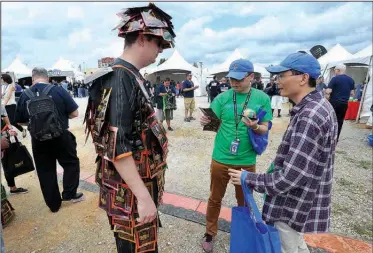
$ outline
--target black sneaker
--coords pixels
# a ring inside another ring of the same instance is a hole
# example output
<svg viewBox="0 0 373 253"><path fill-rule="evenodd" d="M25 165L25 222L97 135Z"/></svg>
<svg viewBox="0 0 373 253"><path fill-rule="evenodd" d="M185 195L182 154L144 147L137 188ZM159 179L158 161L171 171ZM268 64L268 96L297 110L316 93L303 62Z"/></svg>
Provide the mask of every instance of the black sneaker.
<svg viewBox="0 0 373 253"><path fill-rule="evenodd" d="M190 118L185 118L184 121L186 122L190 122L191 121Z"/></svg>
<svg viewBox="0 0 373 253"><path fill-rule="evenodd" d="M67 199L68 198L63 198L62 201L72 201L74 203L79 202L85 200L85 198L83 194L84 193L79 193L81 192L77 193L76 193L74 197Z"/></svg>
<svg viewBox="0 0 373 253"><path fill-rule="evenodd" d="M170 131L173 131L173 128L172 127L168 127L169 132Z"/></svg>
<svg viewBox="0 0 373 253"><path fill-rule="evenodd" d="M20 187L15 190L10 190L10 193L13 194L23 194L28 193L28 190Z"/></svg>
<svg viewBox="0 0 373 253"><path fill-rule="evenodd" d="M205 233L203 242L202 243L202 247L204 251L209 253L213 251L213 241L212 243L213 238L212 236L206 233Z"/></svg>
<svg viewBox="0 0 373 253"><path fill-rule="evenodd" d="M190 120L195 120L197 119L193 117L189 117Z"/></svg>

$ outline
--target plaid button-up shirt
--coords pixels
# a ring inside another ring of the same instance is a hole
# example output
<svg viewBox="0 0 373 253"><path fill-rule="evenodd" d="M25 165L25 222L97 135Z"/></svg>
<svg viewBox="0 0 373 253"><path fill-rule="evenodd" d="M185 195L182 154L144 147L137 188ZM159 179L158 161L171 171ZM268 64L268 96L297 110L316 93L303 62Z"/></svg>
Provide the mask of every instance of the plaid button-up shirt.
<svg viewBox="0 0 373 253"><path fill-rule="evenodd" d="M291 120L278 149L274 163L275 168L273 173L267 174L261 174L249 173L245 180L247 184L258 192L267 194L262 213L263 220L269 224L280 221L285 223L298 232L305 233L327 232L330 225L332 180L333 176L334 157L337 140L337 119L333 108L329 102L322 96L321 92L313 91L291 110Z"/></svg>

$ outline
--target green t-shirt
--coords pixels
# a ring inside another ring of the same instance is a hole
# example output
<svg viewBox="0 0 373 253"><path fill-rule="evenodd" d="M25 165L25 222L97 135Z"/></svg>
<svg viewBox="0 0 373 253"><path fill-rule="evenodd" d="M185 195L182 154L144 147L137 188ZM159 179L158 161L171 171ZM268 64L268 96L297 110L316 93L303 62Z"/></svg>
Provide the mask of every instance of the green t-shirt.
<svg viewBox="0 0 373 253"><path fill-rule="evenodd" d="M257 155L252 146L249 137L247 127L241 120L238 125L238 138L240 142L237 155L232 155L230 152L231 142L236 140L235 120L233 98L234 89L230 89L216 97L210 107L222 121L220 128L216 136L212 158L220 163L232 165L251 165L256 164L256 157ZM267 113L262 121L268 121L272 120L272 114L270 100L269 96L263 92L252 87L251 95L247 107L257 112L261 106ZM247 94L236 93L237 105L237 111L238 115L242 115L242 111L247 95Z"/></svg>

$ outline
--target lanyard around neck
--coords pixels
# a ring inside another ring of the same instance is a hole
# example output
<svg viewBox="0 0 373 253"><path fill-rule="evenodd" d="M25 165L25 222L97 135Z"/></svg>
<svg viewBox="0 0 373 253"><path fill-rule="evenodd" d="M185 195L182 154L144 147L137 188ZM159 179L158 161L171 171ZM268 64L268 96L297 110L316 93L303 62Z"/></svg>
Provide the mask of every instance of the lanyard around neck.
<svg viewBox="0 0 373 253"><path fill-rule="evenodd" d="M252 90L250 87L250 90L246 98L245 102L243 106L242 112L239 116L237 110L237 105L236 92L233 92L233 100L234 106L235 122L236 136L236 140L238 140L238 127L239 123L241 120L243 116L243 114L246 109L248 103L251 96L251 92Z"/></svg>

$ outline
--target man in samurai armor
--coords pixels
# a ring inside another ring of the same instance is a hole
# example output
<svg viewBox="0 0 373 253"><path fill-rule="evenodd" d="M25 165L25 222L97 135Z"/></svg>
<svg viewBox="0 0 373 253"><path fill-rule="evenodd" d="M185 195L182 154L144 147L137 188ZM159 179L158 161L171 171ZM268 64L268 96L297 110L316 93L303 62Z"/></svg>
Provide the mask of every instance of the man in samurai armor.
<svg viewBox="0 0 373 253"><path fill-rule="evenodd" d="M90 83L90 95L85 117L87 136L91 134L98 155L96 159L97 165L96 182L100 187L99 206L106 211L115 237L118 253L125 253L158 252L157 237L159 222L157 207L161 202L164 189L165 170L167 169L166 158L168 153L166 131L156 118L154 109L151 104L150 97L144 85L145 81L138 70L155 62L157 56L165 49L173 47L175 35L171 18L172 17L151 3L148 6L124 9L118 15L121 19L120 23L112 30L119 29L119 36L125 39L124 51L111 67L86 77L85 83Z"/></svg>

